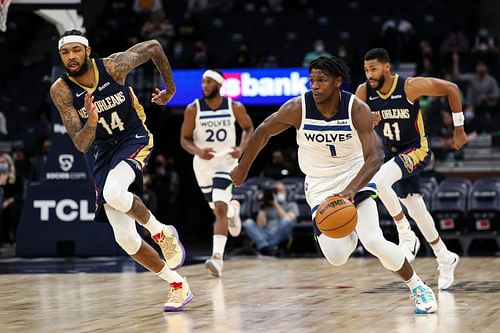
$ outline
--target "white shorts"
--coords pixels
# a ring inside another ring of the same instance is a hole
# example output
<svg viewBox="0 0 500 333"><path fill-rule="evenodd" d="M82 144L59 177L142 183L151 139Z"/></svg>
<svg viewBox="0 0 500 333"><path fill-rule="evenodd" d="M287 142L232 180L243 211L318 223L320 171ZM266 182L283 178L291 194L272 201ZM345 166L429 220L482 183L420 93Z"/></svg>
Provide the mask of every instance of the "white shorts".
<svg viewBox="0 0 500 333"><path fill-rule="evenodd" d="M237 159L233 158L229 155L219 157L215 157L211 160L204 160L196 156L193 159L193 167L197 182L208 203L219 201L229 203L232 197L232 182L229 173L237 166Z"/></svg>

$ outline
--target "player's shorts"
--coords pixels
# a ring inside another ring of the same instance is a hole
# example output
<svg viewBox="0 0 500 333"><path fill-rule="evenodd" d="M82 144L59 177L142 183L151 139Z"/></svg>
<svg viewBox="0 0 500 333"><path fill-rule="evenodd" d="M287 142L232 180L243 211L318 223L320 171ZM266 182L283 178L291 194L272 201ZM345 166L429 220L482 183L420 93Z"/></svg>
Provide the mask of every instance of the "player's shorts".
<svg viewBox="0 0 500 333"><path fill-rule="evenodd" d="M393 187L399 198L406 198L408 195L413 194L420 193L419 173L427 167L431 158L431 154L428 149L418 148L409 148L396 155L392 155L386 156L385 161L389 161L392 157L401 170L402 174L402 179L396 182Z"/></svg>
<svg viewBox="0 0 500 333"><path fill-rule="evenodd" d="M206 201L210 204L217 201L221 201L227 203L231 200L232 194L232 182L229 173L237 166L237 159L233 158L229 154L219 157L215 157L210 160L204 160L196 156L193 159L193 167L196 179Z"/></svg>
<svg viewBox="0 0 500 333"><path fill-rule="evenodd" d="M306 201L311 208L311 212L313 223L313 229L316 236L319 236L321 233L317 227L315 220L316 212L322 202L329 196L343 191L356 175L358 171L356 171L351 174L345 174L336 176L332 174L332 177L312 177L306 176L304 191L305 189ZM359 191L355 196L354 200L354 204L357 205L366 199L377 195L376 186L374 183L370 183ZM354 166L352 170L359 170L361 166Z"/></svg>
<svg viewBox="0 0 500 333"><path fill-rule="evenodd" d="M102 206L105 202L102 192L108 173L117 165L122 161L127 162L132 168L136 175L135 180L130 186L128 190L135 194L141 195L143 190L143 180L142 169L147 163L153 148L153 139L151 135L145 131L128 135L119 139L105 143L101 143L95 146L94 151L94 184L96 192L96 220L99 220L98 216L101 216L100 211L103 211Z"/></svg>

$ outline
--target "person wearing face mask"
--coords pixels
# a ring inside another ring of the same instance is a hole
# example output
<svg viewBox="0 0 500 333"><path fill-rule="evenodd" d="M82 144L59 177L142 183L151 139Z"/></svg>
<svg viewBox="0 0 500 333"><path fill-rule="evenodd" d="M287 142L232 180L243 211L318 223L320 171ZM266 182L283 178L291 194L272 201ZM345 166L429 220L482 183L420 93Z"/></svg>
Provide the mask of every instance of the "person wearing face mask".
<svg viewBox="0 0 500 333"><path fill-rule="evenodd" d="M257 250L264 255L277 255L278 244L291 237L293 226L299 213L297 202L287 202L287 193L285 185L280 182L276 182L273 187L267 188L263 190L259 199L260 207L255 220L253 219L247 219L243 224L244 229L248 235L255 243Z"/></svg>
<svg viewBox="0 0 500 333"><path fill-rule="evenodd" d="M309 65L313 60L322 56L328 57L332 55L327 51L326 52L324 42L322 39L318 39L316 40L315 40L313 45L314 49L306 54L303 60L302 66L307 68Z"/></svg>

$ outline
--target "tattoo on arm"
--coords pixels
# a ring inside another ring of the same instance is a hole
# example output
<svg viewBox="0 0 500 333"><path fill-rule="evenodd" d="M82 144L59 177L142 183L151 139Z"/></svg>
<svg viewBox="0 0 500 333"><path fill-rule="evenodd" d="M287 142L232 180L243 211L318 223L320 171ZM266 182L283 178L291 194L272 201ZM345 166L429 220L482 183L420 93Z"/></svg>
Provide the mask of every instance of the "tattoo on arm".
<svg viewBox="0 0 500 333"><path fill-rule="evenodd" d="M88 125L83 126L76 110L73 105L73 97L69 88L62 83L56 82L51 88L50 92L52 100L60 113L61 118L66 129L75 146L79 151L86 152L89 150L94 140L95 136L96 127L86 126Z"/></svg>
<svg viewBox="0 0 500 333"><path fill-rule="evenodd" d="M124 52L111 55L108 59L110 59L114 62L109 69L111 76L118 82L123 84L128 73L145 62L150 59L153 61L161 75L165 83L167 93L169 98L174 95L176 88L173 79L171 67L167 57L160 43L154 39L136 44Z"/></svg>

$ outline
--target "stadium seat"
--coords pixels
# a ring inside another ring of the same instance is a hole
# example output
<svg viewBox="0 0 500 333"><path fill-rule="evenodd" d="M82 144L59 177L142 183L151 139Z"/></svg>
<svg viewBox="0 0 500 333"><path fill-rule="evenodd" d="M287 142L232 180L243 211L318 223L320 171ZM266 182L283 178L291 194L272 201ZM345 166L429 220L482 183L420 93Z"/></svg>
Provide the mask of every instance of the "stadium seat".
<svg viewBox="0 0 500 333"><path fill-rule="evenodd" d="M255 196L255 190L250 187L244 186L234 188L232 193L233 199L238 200L241 206L240 211L240 219L244 220L251 217L253 212L255 203L254 204Z"/></svg>
<svg viewBox="0 0 500 333"><path fill-rule="evenodd" d="M468 203L469 230L483 232L500 231L500 178L484 178L476 181L473 185L469 194Z"/></svg>
<svg viewBox="0 0 500 333"><path fill-rule="evenodd" d="M461 232L465 231L465 227L467 216L467 199L471 187L471 183L468 179L462 178L450 178L442 181L432 195L431 209L431 213L437 225L438 230L443 231L450 231Z"/></svg>
<svg viewBox="0 0 500 333"><path fill-rule="evenodd" d="M257 177L251 177L246 180L242 185L243 186L252 186L257 189L261 189L264 187L271 186L274 184L275 180L269 177L255 176Z"/></svg>
<svg viewBox="0 0 500 333"><path fill-rule="evenodd" d="M420 177L420 185L421 193L428 210L430 211L432 207L432 195L438 186L438 184L435 178L427 177Z"/></svg>

